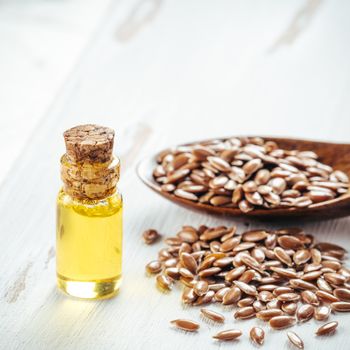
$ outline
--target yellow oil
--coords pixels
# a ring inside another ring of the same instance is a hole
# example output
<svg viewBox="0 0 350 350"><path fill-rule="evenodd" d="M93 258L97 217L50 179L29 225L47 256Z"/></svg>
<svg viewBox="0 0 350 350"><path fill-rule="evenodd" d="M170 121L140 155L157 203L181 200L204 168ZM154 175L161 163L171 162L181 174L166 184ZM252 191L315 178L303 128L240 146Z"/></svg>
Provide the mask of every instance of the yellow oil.
<svg viewBox="0 0 350 350"><path fill-rule="evenodd" d="M57 221L56 244L57 281L59 289L72 296L90 299L100 299L112 297L117 293L121 280L122 256L122 197L118 192L102 200L76 200L61 190L57 199Z"/></svg>

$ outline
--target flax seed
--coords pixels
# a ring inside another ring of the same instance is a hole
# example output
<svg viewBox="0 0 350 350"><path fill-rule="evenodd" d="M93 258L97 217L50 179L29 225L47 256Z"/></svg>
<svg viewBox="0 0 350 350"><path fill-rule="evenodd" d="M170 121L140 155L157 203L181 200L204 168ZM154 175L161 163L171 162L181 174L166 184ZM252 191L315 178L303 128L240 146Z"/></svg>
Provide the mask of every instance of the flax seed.
<svg viewBox="0 0 350 350"><path fill-rule="evenodd" d="M340 302L334 302L330 304L331 308L333 311L342 312L350 312L350 302L338 301Z"/></svg>
<svg viewBox="0 0 350 350"><path fill-rule="evenodd" d="M316 294L309 290L305 290L301 292L301 298L303 302L314 306L318 306L319 305L319 301L316 295Z"/></svg>
<svg viewBox="0 0 350 350"><path fill-rule="evenodd" d="M283 277L290 278L294 278L294 280L297 276L297 273L295 271L287 269L285 269L277 267L271 267L270 269L275 272L279 275Z"/></svg>
<svg viewBox="0 0 350 350"><path fill-rule="evenodd" d="M219 289L221 290L216 291L214 296L214 300L218 302L222 302L225 295L230 289L229 287L225 287L223 288Z"/></svg>
<svg viewBox="0 0 350 350"><path fill-rule="evenodd" d="M153 260L155 261L152 261L146 265L146 272L150 274L155 274L159 273L162 269L161 263L157 260Z"/></svg>
<svg viewBox="0 0 350 350"><path fill-rule="evenodd" d="M316 307L314 314L314 318L319 321L323 321L327 320L330 314L331 310L329 307L325 306L321 306L317 308Z"/></svg>
<svg viewBox="0 0 350 350"><path fill-rule="evenodd" d="M341 195L349 189L349 178L344 172L337 170L310 157L315 152L303 152L278 149L272 149L270 145L275 143L259 138L263 144L259 146L254 144L256 138L247 138L242 142L243 138L230 138L205 144L197 143L165 150L156 158L158 165L154 168L153 177L163 191L186 200L204 203L215 206L230 206L230 201L244 212L248 212L255 209L267 209L277 207L307 207L314 203L323 202ZM232 139L239 140L239 143L231 144Z"/></svg>
<svg viewBox="0 0 350 350"><path fill-rule="evenodd" d="M158 232L158 231L153 229L149 229L149 230L144 231L143 236L144 242L149 245L155 243L161 236Z"/></svg>
<svg viewBox="0 0 350 350"><path fill-rule="evenodd" d="M189 332L193 332L197 331L200 327L199 324L193 321L184 319L179 319L169 322L173 325L178 328Z"/></svg>
<svg viewBox="0 0 350 350"><path fill-rule="evenodd" d="M265 309L267 310L262 310L258 312L257 311L256 317L264 321L268 321L274 317L278 316L282 316L283 314L282 310L278 309Z"/></svg>
<svg viewBox="0 0 350 350"><path fill-rule="evenodd" d="M213 267L206 269L199 272L199 277L206 277L210 276L215 275L221 271L221 268L217 267Z"/></svg>
<svg viewBox="0 0 350 350"><path fill-rule="evenodd" d="M207 282L205 281L198 281L195 285L193 289L194 289L194 293L199 297L204 295L208 292L209 288L209 286Z"/></svg>
<svg viewBox="0 0 350 350"><path fill-rule="evenodd" d="M308 290L315 291L317 290L317 287L311 283L305 281L301 279L291 279L289 282L292 287L298 289Z"/></svg>
<svg viewBox="0 0 350 350"><path fill-rule="evenodd" d="M341 285L345 283L346 279L343 275L335 273L325 273L324 276L325 280L330 283L333 284L337 285Z"/></svg>
<svg viewBox="0 0 350 350"><path fill-rule="evenodd" d="M265 333L263 329L259 327L253 327L250 331L249 336L250 334L250 339L255 343L259 345L262 345L264 341L265 335Z"/></svg>
<svg viewBox="0 0 350 350"><path fill-rule="evenodd" d="M227 290L227 292L223 295L222 302L223 305L230 305L235 303L239 301L241 297L242 294L240 289L239 288L234 286Z"/></svg>
<svg viewBox="0 0 350 350"><path fill-rule="evenodd" d="M250 285L244 282L240 281L234 281L233 283L244 293L248 295L253 295L253 296L257 295L257 291L255 286L254 285Z"/></svg>
<svg viewBox="0 0 350 350"><path fill-rule="evenodd" d="M284 293L290 293L294 292L294 289L293 289L289 287L283 286L281 287L277 287L277 288L273 290L273 294L276 296L277 296Z"/></svg>
<svg viewBox="0 0 350 350"><path fill-rule="evenodd" d="M308 304L303 304L305 305L300 306L298 310L297 311L297 317L300 323L301 322L305 322L309 320L313 317L314 313L314 308L313 306Z"/></svg>
<svg viewBox="0 0 350 350"><path fill-rule="evenodd" d="M192 273L196 273L198 267L197 264L196 260L194 259L192 255L189 254L184 252L180 256L180 261L184 267L185 267Z"/></svg>
<svg viewBox="0 0 350 350"><path fill-rule="evenodd" d="M237 306L240 308L248 306L250 306L254 303L255 299L256 298L250 297L245 297L247 298L242 299L237 302Z"/></svg>
<svg viewBox="0 0 350 350"><path fill-rule="evenodd" d="M318 328L316 332L315 332L317 336L329 335L330 334L334 333L338 325L338 322L334 321L327 323Z"/></svg>
<svg viewBox="0 0 350 350"><path fill-rule="evenodd" d="M213 336L213 338L218 340L225 341L230 341L236 339L242 335L242 333L240 330L234 329L230 329L232 330L225 330L220 332Z"/></svg>
<svg viewBox="0 0 350 350"><path fill-rule="evenodd" d="M319 289L326 292L331 293L333 292L333 288L331 286L327 281L320 277L320 278L317 279L317 282L316 282Z"/></svg>
<svg viewBox="0 0 350 350"><path fill-rule="evenodd" d="M321 276L322 276L323 272L321 271L314 271L306 273L301 276L301 279L305 281L313 281L317 279Z"/></svg>
<svg viewBox="0 0 350 350"><path fill-rule="evenodd" d="M211 290L210 289L207 293L197 298L195 302L192 304L196 306L201 305L207 304L211 302L215 294L215 292Z"/></svg>
<svg viewBox="0 0 350 350"><path fill-rule="evenodd" d="M292 249L294 250L302 248L303 246L302 242L296 237L294 236L285 235L283 236L279 236L277 240L280 246L285 249Z"/></svg>
<svg viewBox="0 0 350 350"><path fill-rule="evenodd" d="M288 333L287 331L288 340L289 338L290 342L298 348L300 349L304 349L304 344L300 337L294 332L289 331Z"/></svg>
<svg viewBox="0 0 350 350"><path fill-rule="evenodd" d="M333 292L334 296L338 298L339 300L343 301L350 302L350 290L345 288L336 288Z"/></svg>
<svg viewBox="0 0 350 350"><path fill-rule="evenodd" d="M286 302L281 305L282 312L283 310L287 315L294 316L297 310L297 303L293 302Z"/></svg>
<svg viewBox="0 0 350 350"><path fill-rule="evenodd" d="M277 300L284 302L288 302L292 301L295 302L300 300L300 296L298 294L294 293L284 293L277 296Z"/></svg>
<svg viewBox="0 0 350 350"><path fill-rule="evenodd" d="M271 328L276 329L282 329L290 327L294 325L296 321L294 317L290 316L275 316L269 320L269 324Z"/></svg>
<svg viewBox="0 0 350 350"><path fill-rule="evenodd" d="M202 308L200 311L203 316L211 320L219 323L223 323L225 321L225 317L221 314L211 310Z"/></svg>
<svg viewBox="0 0 350 350"><path fill-rule="evenodd" d="M245 306L247 307L242 307L237 309L237 310L234 314L234 318L237 319L246 319L251 318L255 316L255 309L251 306Z"/></svg>
<svg viewBox="0 0 350 350"><path fill-rule="evenodd" d="M156 281L158 287L163 291L170 291L174 283L178 281L185 286L181 298L184 304L197 306L219 302L225 305L238 305L234 314L235 319L257 318L269 322L272 329L282 329L293 325L297 320L301 323L309 320L313 317L318 321L326 320L332 310L336 312L350 312L350 270L343 266L344 249L332 243L314 243L314 238L297 228L289 228L272 231L262 229L247 231L237 235L235 226L229 227L223 226L212 228L203 225L198 228L184 225L175 237L168 237L164 242L169 247L160 249L157 260L152 261L146 265L146 273L157 274ZM223 322L224 316L208 309L202 309L201 314L212 321ZM187 320L174 320L173 324L178 328L192 331L192 327L182 322ZM317 334L326 334L334 326L325 326ZM216 178L219 170L214 167L206 170L212 172ZM218 339L224 340L226 336L219 333ZM240 157L244 158L248 156L241 153ZM305 304L300 305L300 299ZM321 304L328 303L329 307ZM274 178L273 171L270 176Z"/></svg>
<svg viewBox="0 0 350 350"><path fill-rule="evenodd" d="M291 266L293 265L292 260L285 250L284 249L280 247L276 247L275 249L274 247L274 252L278 260L279 260L283 263L289 266Z"/></svg>
<svg viewBox="0 0 350 350"><path fill-rule="evenodd" d="M159 287L163 290L170 290L172 287L172 279L169 277L165 275L158 275L156 279L158 287Z"/></svg>

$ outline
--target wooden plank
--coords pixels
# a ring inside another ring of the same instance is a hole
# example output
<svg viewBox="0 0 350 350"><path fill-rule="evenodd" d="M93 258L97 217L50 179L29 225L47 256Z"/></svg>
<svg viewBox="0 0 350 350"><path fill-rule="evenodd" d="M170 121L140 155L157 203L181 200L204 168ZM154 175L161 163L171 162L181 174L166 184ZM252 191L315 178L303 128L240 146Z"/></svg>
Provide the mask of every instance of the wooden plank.
<svg viewBox="0 0 350 350"><path fill-rule="evenodd" d="M0 39L1 43L0 70L1 79L0 84L0 148L11 148L12 152L10 156L3 154L3 164L0 176L0 182L4 179L7 172L13 165L14 160L18 156L40 119L44 117L62 86L77 63L81 55L104 15L110 0L92 1L88 0L53 1L2 1L0 5Z"/></svg>
<svg viewBox="0 0 350 350"><path fill-rule="evenodd" d="M348 93L350 48L346 44L350 23L347 18L349 3L344 1L338 3L306 1L281 2L265 0L258 3L250 1L196 1L176 2L151 0L121 1L118 7L112 8L81 63L75 70L51 109L36 130L1 187L0 206L0 245L4 248L0 258L0 345L6 349L152 349L189 349L205 347L220 347L210 338L220 327L204 323L198 335L188 335L169 328L170 319L184 317L199 320L199 308L184 308L180 302L180 292L178 288L166 296L156 290L153 280L144 275L144 264L155 257L162 243L147 248L140 240L140 234L145 228L155 227L166 235L172 235L184 224L232 224L233 220L190 212L165 201L152 193L135 177L134 166L144 155L170 145L202 138L232 134L260 134L283 135L334 140L348 140L350 106ZM120 294L113 300L97 302L76 301L62 296L55 287L54 245L55 235L55 196L59 187L59 157L63 152L62 131L75 124L94 121L117 129L116 152L122 156L124 166L121 184L125 199L124 279ZM340 325L337 335L325 340L316 339L312 334L318 323L313 321L296 328L308 348L323 349L336 346L344 349L349 347L346 325L350 320L348 315L337 315ZM349 218L325 222L290 222L286 224L301 225L320 239L334 241L350 250L348 231ZM230 310L224 310L229 319L224 328L239 327L245 335L234 347L246 350L250 345L247 336L249 329L257 321L234 322ZM267 336L265 348L288 348L284 332L272 332L265 327ZM276 45L294 26L307 21L292 41ZM260 227L263 223L235 220L240 229ZM267 225L274 228L283 224L276 222ZM221 344L227 348L233 344Z"/></svg>

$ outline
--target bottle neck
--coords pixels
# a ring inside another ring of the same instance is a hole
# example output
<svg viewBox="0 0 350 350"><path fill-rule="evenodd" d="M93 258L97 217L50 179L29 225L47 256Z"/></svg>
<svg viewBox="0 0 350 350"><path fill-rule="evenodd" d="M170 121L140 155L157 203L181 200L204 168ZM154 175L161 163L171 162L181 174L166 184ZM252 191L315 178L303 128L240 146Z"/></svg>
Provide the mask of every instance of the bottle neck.
<svg viewBox="0 0 350 350"><path fill-rule="evenodd" d="M96 200L103 199L115 193L120 175L120 162L118 158L114 157L109 161L101 163L86 161L75 163L66 154L61 157L61 178L63 182L63 188L65 192L74 198L81 200L87 199L92 200Z"/></svg>

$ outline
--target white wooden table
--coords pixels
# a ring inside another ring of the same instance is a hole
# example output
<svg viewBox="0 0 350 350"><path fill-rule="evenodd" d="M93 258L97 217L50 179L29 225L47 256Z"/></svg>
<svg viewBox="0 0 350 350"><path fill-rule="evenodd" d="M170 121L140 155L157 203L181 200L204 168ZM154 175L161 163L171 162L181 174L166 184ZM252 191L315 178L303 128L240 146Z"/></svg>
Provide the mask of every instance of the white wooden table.
<svg viewBox="0 0 350 350"><path fill-rule="evenodd" d="M46 72L47 79L59 79L60 73L68 77L60 90L58 83L51 87L50 98L44 96L38 104L36 90L31 91L30 86L35 83L35 71L27 75L27 108L19 108L12 124L6 111L23 102L16 97L16 86L20 87L21 79L8 75L0 80L0 90L8 94L0 106L0 121L6 128L1 130L1 154L3 158L0 194L0 247L0 349L184 349L253 348L246 334L256 320L234 321L231 309L223 312L229 317L224 327L213 326L201 320L202 327L198 334L185 334L169 327L169 320L180 317L200 320L198 308L186 308L181 305L179 287L167 296L155 289L154 280L145 276L144 265L155 257L162 243L147 248L140 239L142 231L151 227L171 236L184 224L198 225L237 224L240 230L246 228L246 220L230 220L191 212L167 202L146 188L136 177L135 166L142 157L170 145L197 139L240 134L273 135L350 142L350 71L349 22L350 1L297 0L289 1L265 0L260 1L216 0L125 0L111 2L102 16L102 6L91 19L100 23L97 31L85 30L88 45L75 52L80 58L71 62L63 72L54 70ZM124 251L123 262L124 279L120 294L112 300L98 302L73 300L60 294L55 288L55 197L59 187L59 158L64 150L62 132L73 125L90 122L104 124L117 129L116 152L121 156L123 167L121 186L125 200ZM317 325L314 321L293 328L304 340L306 349L350 349L348 314L331 316L340 323L337 335L322 340L312 335ZM291 222L287 224L300 225L321 240L331 240L350 250L349 218L323 222ZM221 328L241 328L245 335L237 343L216 343L210 336ZM291 349L286 339L285 331L273 332L263 325L267 333L264 349ZM37 107L50 102L54 101L49 109L38 118L31 102ZM25 42L27 26L16 34ZM7 51L14 42L8 39L1 49ZM248 222L250 229L266 224ZM269 227L285 226L287 223L269 223ZM19 52L12 50L12 60L18 59ZM19 147L14 154L9 151L12 145ZM43 21L41 30L52 23ZM17 0L17 9L25 3ZM48 63L57 58L48 55ZM57 8L67 2L56 2ZM32 6L42 6L34 0ZM6 90L10 83L14 91Z"/></svg>

